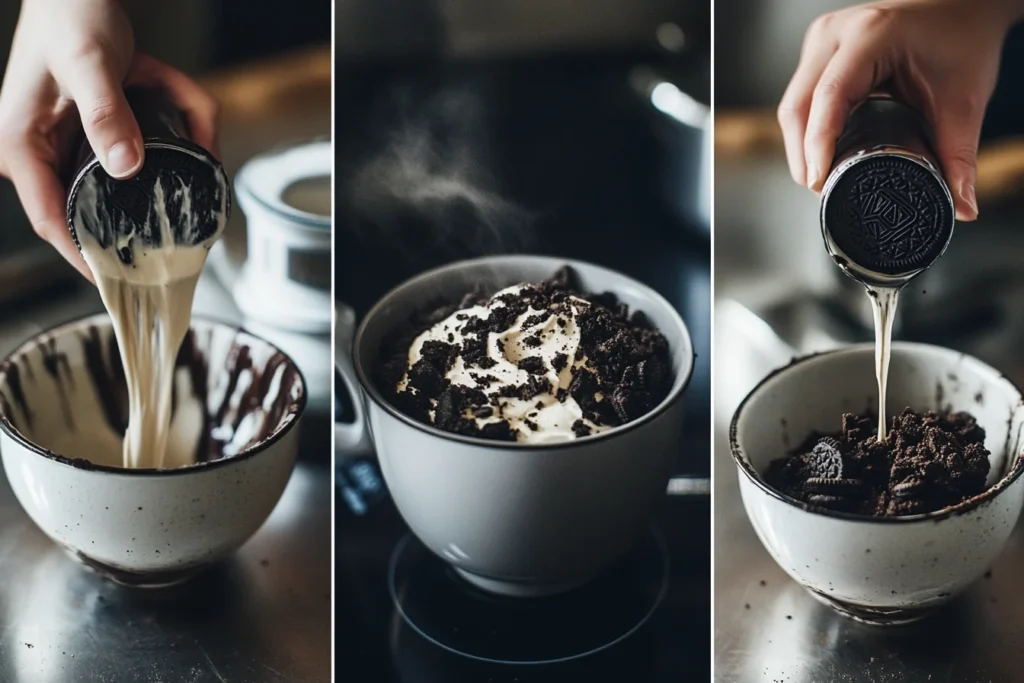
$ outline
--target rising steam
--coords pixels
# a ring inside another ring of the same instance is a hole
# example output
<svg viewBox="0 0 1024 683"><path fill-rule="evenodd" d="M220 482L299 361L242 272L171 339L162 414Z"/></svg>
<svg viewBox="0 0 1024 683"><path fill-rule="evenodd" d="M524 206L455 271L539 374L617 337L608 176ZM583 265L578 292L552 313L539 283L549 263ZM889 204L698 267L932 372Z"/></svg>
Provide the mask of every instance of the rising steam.
<svg viewBox="0 0 1024 683"><path fill-rule="evenodd" d="M530 212L501 196L494 188L495 181L487 163L486 131L481 103L474 94L464 91L446 92L425 103L418 103L414 114L408 102L395 102L403 113L401 123L390 137L381 152L356 169L345 184L351 206L376 230L394 231L397 238L400 230L406 229L410 218L414 218L417 226L424 226L438 244L458 245L478 253L492 253L520 249L528 243L533 217ZM396 239L395 249L403 249L404 240Z"/></svg>

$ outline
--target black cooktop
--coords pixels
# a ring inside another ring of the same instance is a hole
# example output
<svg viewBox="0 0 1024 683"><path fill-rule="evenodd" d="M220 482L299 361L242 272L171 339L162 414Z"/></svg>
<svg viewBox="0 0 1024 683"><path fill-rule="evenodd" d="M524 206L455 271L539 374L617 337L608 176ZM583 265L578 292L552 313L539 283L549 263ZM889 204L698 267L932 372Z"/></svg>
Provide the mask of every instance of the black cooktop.
<svg viewBox="0 0 1024 683"><path fill-rule="evenodd" d="M385 291L427 268L478 255L515 252L572 257L611 267L652 286L675 305L689 327L698 359L686 400L686 426L676 470L680 474L710 474L710 243L704 227L684 224L663 192L673 150L663 124L627 84L630 70L643 60L622 55L452 64L347 65L338 69L336 120L336 296L363 315ZM648 536L593 584L563 597L510 602L474 591L409 536L371 460L339 462L336 556L337 681L381 683L423 681L624 681L654 683L710 679L710 499L665 496Z"/></svg>
<svg viewBox="0 0 1024 683"><path fill-rule="evenodd" d="M367 502L362 515L355 514L340 491L336 524L336 680L348 683L492 682L497 683L599 682L662 683L710 679L710 508L707 498L666 497L660 506L651 530L632 552L592 584L566 596L528 600L500 598L479 593L452 574L411 536L386 494ZM352 500L354 485L346 494Z"/></svg>

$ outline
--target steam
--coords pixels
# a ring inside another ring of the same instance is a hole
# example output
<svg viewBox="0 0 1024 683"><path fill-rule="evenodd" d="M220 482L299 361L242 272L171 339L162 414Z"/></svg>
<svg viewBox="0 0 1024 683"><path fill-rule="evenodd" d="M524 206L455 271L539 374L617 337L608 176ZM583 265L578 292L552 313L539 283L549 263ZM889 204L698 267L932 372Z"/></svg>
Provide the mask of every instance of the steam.
<svg viewBox="0 0 1024 683"><path fill-rule="evenodd" d="M350 204L373 229L394 237L394 249L413 250L416 240L408 241L410 220L419 228L429 232L428 237L438 245L471 250L475 253L493 253L519 249L529 242L533 215L521 206L502 197L494 187L495 181L488 169L484 114L480 100L469 91L445 91L425 104L417 103L415 115L410 114L411 105L400 98L396 104L402 113L400 125L389 137L381 152L357 168L346 183Z"/></svg>

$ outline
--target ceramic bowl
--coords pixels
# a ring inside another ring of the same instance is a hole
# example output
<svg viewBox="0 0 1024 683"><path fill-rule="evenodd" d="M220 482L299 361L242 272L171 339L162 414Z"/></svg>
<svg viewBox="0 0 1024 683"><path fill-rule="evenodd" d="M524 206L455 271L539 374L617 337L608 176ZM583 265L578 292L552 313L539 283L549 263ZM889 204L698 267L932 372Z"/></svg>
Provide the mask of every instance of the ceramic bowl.
<svg viewBox="0 0 1024 683"><path fill-rule="evenodd" d="M679 450L684 408L682 397L693 370L694 355L687 328L673 307L653 290L621 274L583 262L534 256L503 256L460 262L422 274L391 291L366 315L357 332L353 348L353 366L365 395L370 428L385 480L401 515L424 544L479 588L506 595L542 595L565 591L594 577L608 562L628 550L646 526L655 503L663 494ZM410 418L390 404L374 381L382 340L408 321L414 313L442 301L456 302L479 283L495 291L515 283L547 279L566 263L575 270L584 289L597 292L612 291L633 310L643 311L670 342L675 379L669 396L649 414L617 429L572 441L542 445L497 442L451 434Z"/></svg>
<svg viewBox="0 0 1024 683"><path fill-rule="evenodd" d="M843 412L861 412L878 404L873 345L858 345L801 359L765 378L745 399L734 416L730 433L731 450L739 469L742 500L751 523L768 552L785 571L817 597L847 615L869 623L890 624L916 620L951 599L984 574L1001 551L1018 519L1024 499L1022 460L1024 414L1021 393L996 370L969 356L947 349L923 344L895 343L892 351L887 400L890 416L908 406L915 410L948 409L972 413L986 432L986 447L991 453L990 488L981 495L951 508L926 514L888 518L876 518L808 507L774 490L762 478L771 461L787 454L813 432L837 432Z"/></svg>
<svg viewBox="0 0 1024 683"><path fill-rule="evenodd" d="M175 402L168 459L163 469L124 469L120 439L127 419L125 381L110 321L105 314L62 325L23 344L0 365L0 455L14 495L38 527L75 558L117 582L145 587L176 583L241 546L265 520L283 493L296 457L298 424L307 400L304 381L293 361L267 342L229 325L195 319L180 353L175 378Z"/></svg>

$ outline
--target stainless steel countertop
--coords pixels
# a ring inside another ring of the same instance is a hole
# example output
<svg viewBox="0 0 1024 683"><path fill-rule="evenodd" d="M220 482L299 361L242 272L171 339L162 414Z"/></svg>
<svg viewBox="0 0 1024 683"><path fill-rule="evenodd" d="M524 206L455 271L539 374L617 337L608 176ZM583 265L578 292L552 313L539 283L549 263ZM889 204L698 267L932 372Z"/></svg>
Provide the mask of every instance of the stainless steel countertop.
<svg viewBox="0 0 1024 683"><path fill-rule="evenodd" d="M108 583L71 560L32 523L14 497L5 477L0 479L0 681L16 683L325 683L331 680L331 472L329 464L330 420L304 420L302 443L323 443L323 448L300 448L300 459L283 496L267 522L234 556L179 587L162 591L130 590ZM5 354L31 335L52 325L102 310L96 291L84 286L43 302L0 311L0 354ZM207 274L198 287L196 312L235 322L237 313L222 287Z"/></svg>

